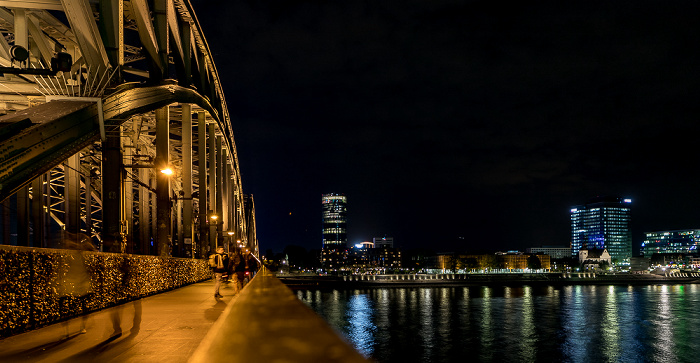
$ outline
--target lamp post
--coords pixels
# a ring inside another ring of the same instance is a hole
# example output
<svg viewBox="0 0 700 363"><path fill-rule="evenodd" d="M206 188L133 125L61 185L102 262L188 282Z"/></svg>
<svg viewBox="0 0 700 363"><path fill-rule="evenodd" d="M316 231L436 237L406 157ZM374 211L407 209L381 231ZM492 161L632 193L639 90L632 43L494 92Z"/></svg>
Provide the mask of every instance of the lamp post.
<svg viewBox="0 0 700 363"><path fill-rule="evenodd" d="M217 215L212 212L210 214L210 229L209 233L210 237L210 245L212 250L215 250L217 246L216 247L217 235L217 231L218 215Z"/></svg>
<svg viewBox="0 0 700 363"><path fill-rule="evenodd" d="M230 249L230 245L232 244L232 239L235 233L234 231L228 231L227 233L229 237L229 242L227 244L227 253Z"/></svg>

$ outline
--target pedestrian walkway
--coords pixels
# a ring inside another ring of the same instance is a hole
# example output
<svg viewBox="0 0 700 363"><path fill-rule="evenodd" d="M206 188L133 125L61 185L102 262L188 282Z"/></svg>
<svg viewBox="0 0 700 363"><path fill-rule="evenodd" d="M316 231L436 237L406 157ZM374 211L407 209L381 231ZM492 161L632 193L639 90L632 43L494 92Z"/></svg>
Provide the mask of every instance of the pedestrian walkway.
<svg viewBox="0 0 700 363"><path fill-rule="evenodd" d="M174 363L187 361L211 327L234 297L236 291L233 284L223 284L220 291L224 298L214 298L212 279L93 313L87 316L85 333L81 332L82 317L76 318L39 329L0 340L0 362L163 362Z"/></svg>

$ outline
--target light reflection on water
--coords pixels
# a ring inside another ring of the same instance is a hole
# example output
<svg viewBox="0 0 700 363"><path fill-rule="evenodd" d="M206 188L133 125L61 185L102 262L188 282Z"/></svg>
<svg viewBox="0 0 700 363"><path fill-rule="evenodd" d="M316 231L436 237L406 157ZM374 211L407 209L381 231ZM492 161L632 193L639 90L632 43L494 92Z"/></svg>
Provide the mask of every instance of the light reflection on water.
<svg viewBox="0 0 700 363"><path fill-rule="evenodd" d="M374 303L370 298L368 294L362 294L358 293L351 296L347 305L346 318L349 326L346 330L346 334L355 347L364 355L368 357L372 354L374 347L374 335L376 327L373 322L373 317L374 311L373 307Z"/></svg>
<svg viewBox="0 0 700 363"><path fill-rule="evenodd" d="M343 334L362 353L379 362L461 362L465 361L524 362L696 362L700 350L700 287L693 285L623 286L505 287L405 288L390 288L359 290L312 291L298 291L297 296Z"/></svg>

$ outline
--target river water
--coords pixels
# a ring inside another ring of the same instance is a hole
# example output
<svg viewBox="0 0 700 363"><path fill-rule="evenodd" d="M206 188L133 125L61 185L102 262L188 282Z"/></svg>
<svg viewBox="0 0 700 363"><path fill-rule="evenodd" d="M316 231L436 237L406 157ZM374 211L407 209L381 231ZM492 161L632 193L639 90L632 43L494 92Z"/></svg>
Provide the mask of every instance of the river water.
<svg viewBox="0 0 700 363"><path fill-rule="evenodd" d="M322 291L298 290L297 297L325 319L365 356L377 362L691 362L700 362L700 285L685 285L613 286L513 287L446 287L386 288Z"/></svg>

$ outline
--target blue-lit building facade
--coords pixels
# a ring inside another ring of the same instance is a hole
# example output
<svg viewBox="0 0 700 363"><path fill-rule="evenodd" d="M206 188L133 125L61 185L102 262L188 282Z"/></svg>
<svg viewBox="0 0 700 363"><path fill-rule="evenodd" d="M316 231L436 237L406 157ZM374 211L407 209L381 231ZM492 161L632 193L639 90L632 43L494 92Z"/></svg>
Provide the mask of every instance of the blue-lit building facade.
<svg viewBox="0 0 700 363"><path fill-rule="evenodd" d="M573 207L570 211L571 221L571 256L577 258L581 249L607 249L614 263L621 265L628 265L632 256L632 240L630 224L631 220L631 200L619 197L598 197L591 200L586 204Z"/></svg>
<svg viewBox="0 0 700 363"><path fill-rule="evenodd" d="M345 249L347 245L346 225L347 219L347 197L341 194L331 193L322 195L322 241L324 249Z"/></svg>
<svg viewBox="0 0 700 363"><path fill-rule="evenodd" d="M700 243L700 229L686 229L682 230L675 230L651 232L645 232L645 238L642 244L641 253L646 257L650 257L656 253L661 253L665 254L676 253L685 254L698 253L698 246Z"/></svg>

